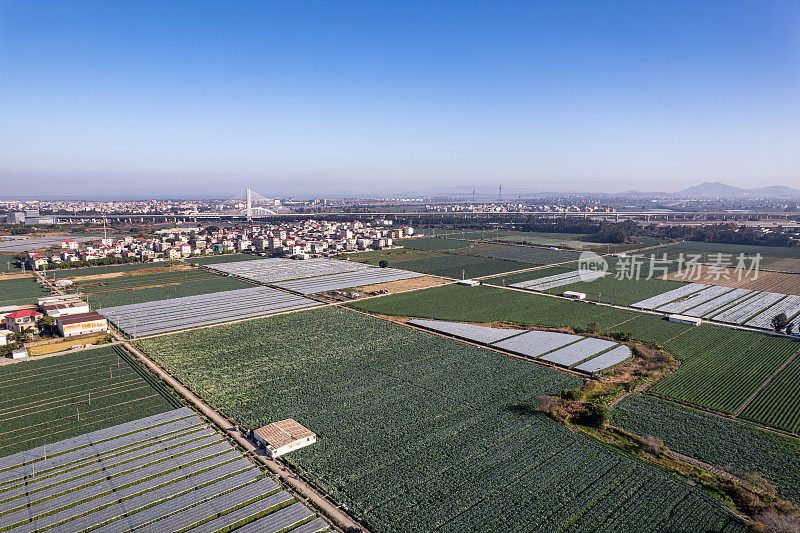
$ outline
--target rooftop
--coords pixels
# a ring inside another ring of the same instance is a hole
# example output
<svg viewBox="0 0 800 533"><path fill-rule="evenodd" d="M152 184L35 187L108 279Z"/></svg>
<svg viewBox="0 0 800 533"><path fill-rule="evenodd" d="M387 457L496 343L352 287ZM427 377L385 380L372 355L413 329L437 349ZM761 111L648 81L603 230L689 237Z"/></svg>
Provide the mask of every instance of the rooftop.
<svg viewBox="0 0 800 533"><path fill-rule="evenodd" d="M272 423L255 430L254 433L264 440L267 444L273 448L280 448L292 442L316 435L293 419L287 419Z"/></svg>

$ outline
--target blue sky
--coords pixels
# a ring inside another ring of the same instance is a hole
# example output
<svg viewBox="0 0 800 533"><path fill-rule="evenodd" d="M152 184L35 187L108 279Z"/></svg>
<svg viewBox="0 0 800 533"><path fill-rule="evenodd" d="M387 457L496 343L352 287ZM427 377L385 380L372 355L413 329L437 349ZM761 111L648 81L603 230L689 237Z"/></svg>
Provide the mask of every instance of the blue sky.
<svg viewBox="0 0 800 533"><path fill-rule="evenodd" d="M778 184L800 186L800 3L793 1L464 1L191 1L0 1L0 195L49 194L149 196L232 196L248 183L264 195L408 192L439 187L497 185L544 190L677 190L710 178L745 187Z"/></svg>

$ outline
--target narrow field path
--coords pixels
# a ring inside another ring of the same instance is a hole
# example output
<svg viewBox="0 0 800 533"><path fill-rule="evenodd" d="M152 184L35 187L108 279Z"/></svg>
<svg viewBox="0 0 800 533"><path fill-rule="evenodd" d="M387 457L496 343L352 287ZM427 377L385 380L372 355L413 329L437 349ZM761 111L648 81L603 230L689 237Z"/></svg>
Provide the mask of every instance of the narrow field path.
<svg viewBox="0 0 800 533"><path fill-rule="evenodd" d="M339 505L318 491L289 470L280 463L267 457L264 451L245 438L232 422L220 413L206 404L203 400L133 345L121 338L117 332L112 333L123 343L126 349L161 379L166 382L186 400L247 452L247 456L265 465L282 482L289 485L301 501L320 511L322 515L334 521L335 525L342 530L364 531L368 530L342 510Z"/></svg>

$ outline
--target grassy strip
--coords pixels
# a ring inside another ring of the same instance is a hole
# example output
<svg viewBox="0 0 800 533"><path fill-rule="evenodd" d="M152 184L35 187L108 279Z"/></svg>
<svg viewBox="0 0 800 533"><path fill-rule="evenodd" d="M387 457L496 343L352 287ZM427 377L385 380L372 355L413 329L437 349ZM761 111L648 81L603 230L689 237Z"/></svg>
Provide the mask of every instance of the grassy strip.
<svg viewBox="0 0 800 533"><path fill-rule="evenodd" d="M125 349L115 344L114 351L124 360L146 381L160 394L161 394L168 403L177 409L183 407L183 403L174 395L170 391L165 384L143 368Z"/></svg>

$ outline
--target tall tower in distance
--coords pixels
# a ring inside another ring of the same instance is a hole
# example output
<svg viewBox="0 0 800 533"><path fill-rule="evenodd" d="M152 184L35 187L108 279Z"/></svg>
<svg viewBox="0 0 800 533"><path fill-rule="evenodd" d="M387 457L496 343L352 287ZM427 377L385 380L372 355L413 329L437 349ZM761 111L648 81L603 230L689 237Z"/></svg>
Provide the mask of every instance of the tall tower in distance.
<svg viewBox="0 0 800 533"><path fill-rule="evenodd" d="M502 185L499 185L499 193L498 200L501 201L502 201Z"/></svg>
<svg viewBox="0 0 800 533"><path fill-rule="evenodd" d="M252 202L251 189L247 187L246 192L246 215L247 221L252 221Z"/></svg>

